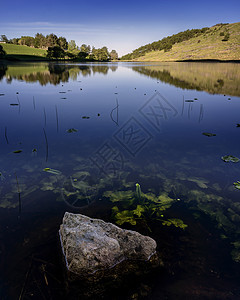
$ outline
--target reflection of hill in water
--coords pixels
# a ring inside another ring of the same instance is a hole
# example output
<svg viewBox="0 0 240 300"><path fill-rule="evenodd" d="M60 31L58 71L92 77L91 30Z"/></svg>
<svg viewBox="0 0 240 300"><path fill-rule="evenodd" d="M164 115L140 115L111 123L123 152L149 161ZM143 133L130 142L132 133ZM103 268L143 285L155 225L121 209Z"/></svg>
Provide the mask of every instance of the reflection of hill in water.
<svg viewBox="0 0 240 300"><path fill-rule="evenodd" d="M196 62L198 63L186 62L175 62L171 63L162 63L157 65L147 66L139 66L133 67L133 70L140 73L181 88L186 89L191 89L203 91L214 94L223 94L235 96L240 96L240 64L230 63L204 63Z"/></svg>
<svg viewBox="0 0 240 300"><path fill-rule="evenodd" d="M38 82L42 85L45 85L49 83L56 85L62 82L68 82L69 78L76 80L78 75L86 76L90 76L96 73L101 73L106 75L110 69L112 72L116 71L117 67L118 66L96 65L91 66L87 65L68 65L52 63L48 63L26 64L21 63L14 65L15 64L7 65L0 65L0 80L5 77L9 83L14 79L20 80L28 82Z"/></svg>

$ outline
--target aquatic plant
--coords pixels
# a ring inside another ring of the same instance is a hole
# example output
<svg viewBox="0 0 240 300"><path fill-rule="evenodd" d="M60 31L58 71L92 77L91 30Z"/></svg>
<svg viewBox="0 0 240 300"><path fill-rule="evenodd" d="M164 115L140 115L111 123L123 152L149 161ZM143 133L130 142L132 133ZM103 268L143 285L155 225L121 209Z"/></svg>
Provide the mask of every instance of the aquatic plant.
<svg viewBox="0 0 240 300"><path fill-rule="evenodd" d="M60 175L61 173L61 171L49 168L44 168L43 171L56 175Z"/></svg>
<svg viewBox="0 0 240 300"><path fill-rule="evenodd" d="M141 202L141 189L139 184L137 182L136 185L136 194L139 201Z"/></svg>
<svg viewBox="0 0 240 300"><path fill-rule="evenodd" d="M169 219L162 221L162 224L168 226L175 225L173 226L178 227L184 229L188 226L187 225L183 223L183 221L179 219L173 218L171 219Z"/></svg>
<svg viewBox="0 0 240 300"><path fill-rule="evenodd" d="M240 181L235 182L233 183L235 187L235 188L240 190Z"/></svg>
<svg viewBox="0 0 240 300"><path fill-rule="evenodd" d="M177 219L165 219L163 212L171 207L177 200L169 197L167 193L162 193L158 196L152 193L143 193L141 190L140 184L135 184L136 188L135 194L132 190L114 192L110 191L105 192L103 196L110 199L110 201L114 203L118 203L118 207L116 204L112 209L113 216L117 224L121 225L125 223L129 223L132 225L136 225L139 220L143 221L149 230L152 230L148 227L147 223L152 220L160 221L164 225L168 226L172 225L179 228L184 229L188 226L182 222L184 221Z"/></svg>
<svg viewBox="0 0 240 300"><path fill-rule="evenodd" d="M224 155L226 156L222 156L221 159L225 162L231 162L235 163L239 162L240 159L239 158L232 155Z"/></svg>

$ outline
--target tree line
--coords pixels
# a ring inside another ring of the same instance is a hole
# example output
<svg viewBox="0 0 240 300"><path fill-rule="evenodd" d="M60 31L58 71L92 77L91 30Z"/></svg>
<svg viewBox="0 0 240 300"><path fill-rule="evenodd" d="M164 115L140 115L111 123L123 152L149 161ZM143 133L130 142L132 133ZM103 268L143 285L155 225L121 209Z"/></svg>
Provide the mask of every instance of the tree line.
<svg viewBox="0 0 240 300"><path fill-rule="evenodd" d="M19 45L23 45L35 48L43 49L47 50L47 57L51 59L67 59L92 60L105 61L118 59L118 54L116 50L109 52L106 46L97 49L93 46L83 44L79 47L74 40L67 41L65 37L60 36L60 37L52 33L45 36L40 33L36 33L35 37L27 36L21 36L21 38L17 38L9 39L5 35L1 35L0 40L1 42L11 44Z"/></svg>
<svg viewBox="0 0 240 300"><path fill-rule="evenodd" d="M171 36L166 37L160 40L140 47L136 49L131 53L125 55L120 58L123 60L129 60L143 56L147 53L153 51L159 51L163 50L166 52L171 50L173 45L177 43L179 43L183 41L186 41L194 37L204 34L204 33L210 28L207 27L200 29L185 30L187 31L180 32Z"/></svg>

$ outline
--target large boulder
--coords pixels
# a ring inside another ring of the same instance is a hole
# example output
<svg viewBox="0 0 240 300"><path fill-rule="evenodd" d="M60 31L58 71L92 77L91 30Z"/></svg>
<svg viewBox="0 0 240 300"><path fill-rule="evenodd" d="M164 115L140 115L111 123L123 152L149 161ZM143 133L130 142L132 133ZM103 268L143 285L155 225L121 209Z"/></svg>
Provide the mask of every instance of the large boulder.
<svg viewBox="0 0 240 300"><path fill-rule="evenodd" d="M111 275L117 276L116 272L125 273L133 270L141 273L139 267L148 264L148 270L151 265L157 266L159 261L156 257L156 242L152 238L142 235L136 231L126 230L120 228L111 223L107 223L99 219L93 219L83 215L70 213L66 212L59 230L62 251L64 258L69 281L84 278L89 278L93 277L95 282L97 277L102 277L111 270ZM118 265L123 265L124 267L119 269Z"/></svg>

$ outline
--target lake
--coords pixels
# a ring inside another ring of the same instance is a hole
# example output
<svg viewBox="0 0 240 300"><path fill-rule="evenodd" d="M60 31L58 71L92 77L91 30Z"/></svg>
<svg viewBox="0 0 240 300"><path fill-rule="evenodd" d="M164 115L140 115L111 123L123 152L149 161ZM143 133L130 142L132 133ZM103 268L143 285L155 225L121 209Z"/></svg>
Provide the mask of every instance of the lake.
<svg viewBox="0 0 240 300"><path fill-rule="evenodd" d="M0 299L66 299L58 238L58 232L64 213L68 211L102 219L153 237L157 242L159 252L165 267L135 281L111 295L110 299L240 299L239 277L240 269L240 172L240 65L231 63L195 63L191 62L167 63L13 63L0 64L0 218ZM141 200L136 195L136 182L141 186Z"/></svg>

